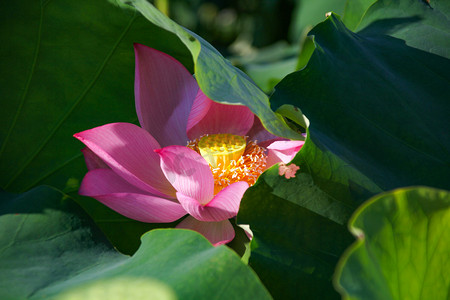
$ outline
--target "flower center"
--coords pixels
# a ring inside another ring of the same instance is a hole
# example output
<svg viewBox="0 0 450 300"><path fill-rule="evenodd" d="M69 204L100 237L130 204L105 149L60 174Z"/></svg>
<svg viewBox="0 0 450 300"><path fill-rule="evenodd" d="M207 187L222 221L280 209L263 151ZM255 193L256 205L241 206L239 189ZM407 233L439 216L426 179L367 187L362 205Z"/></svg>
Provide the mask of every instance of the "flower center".
<svg viewBox="0 0 450 300"><path fill-rule="evenodd" d="M264 149L257 145L255 141L247 141L246 137L229 134L213 134L211 135L205 135L197 139L188 142L187 146L202 155L209 164L214 177L215 187L215 194L230 184L240 181L246 181L250 186L254 184L259 176L264 170L266 166L267 156Z"/></svg>
<svg viewBox="0 0 450 300"><path fill-rule="evenodd" d="M211 135L203 136L198 143L198 147L201 155L207 160L211 167L216 168L220 166L224 167L229 165L232 160L237 161L241 157L245 150L246 146L246 140L241 136L234 135L228 134L215 134Z"/></svg>

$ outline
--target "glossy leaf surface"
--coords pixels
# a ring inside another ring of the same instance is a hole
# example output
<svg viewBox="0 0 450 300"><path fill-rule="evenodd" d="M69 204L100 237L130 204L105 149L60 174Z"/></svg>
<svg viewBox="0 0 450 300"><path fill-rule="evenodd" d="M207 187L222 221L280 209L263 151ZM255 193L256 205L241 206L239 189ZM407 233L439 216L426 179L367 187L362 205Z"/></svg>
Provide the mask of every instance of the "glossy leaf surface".
<svg viewBox="0 0 450 300"><path fill-rule="evenodd" d="M421 184L443 188L447 187L450 174L449 154L450 144L446 130L448 122L447 114L450 108L446 93L447 88L450 83L450 60L405 45L402 41L383 34L375 35L355 34L348 30L336 16L331 16L328 20L315 27L311 34L315 36L316 50L305 69L287 76L277 87L271 99L274 107L287 103L300 107L312 124L309 129L311 140L321 148L328 149L345 162L356 168L383 190L410 185Z"/></svg>

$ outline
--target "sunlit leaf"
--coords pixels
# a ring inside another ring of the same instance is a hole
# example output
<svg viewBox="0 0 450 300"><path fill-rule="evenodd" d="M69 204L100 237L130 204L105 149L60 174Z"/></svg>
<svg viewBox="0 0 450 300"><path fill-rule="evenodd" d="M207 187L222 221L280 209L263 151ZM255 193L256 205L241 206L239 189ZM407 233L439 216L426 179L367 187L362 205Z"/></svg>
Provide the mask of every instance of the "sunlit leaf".
<svg viewBox="0 0 450 300"><path fill-rule="evenodd" d="M46 187L38 187L26 193L17 195L2 193L0 209L0 264L2 268L0 275L0 299L47 299L51 298L64 299L92 299L92 294L98 294L97 299L109 298L112 291L117 291L115 297L119 299L134 298L149 292L160 294L167 299L200 299L207 295L213 295L217 299L270 299L269 295L256 276L248 267L244 265L236 254L225 246L215 248L203 237L197 233L188 230L162 229L151 231L142 237L142 244L138 251L131 257L120 254L108 243L102 234L82 210L71 200L56 190Z"/></svg>
<svg viewBox="0 0 450 300"><path fill-rule="evenodd" d="M359 299L363 300L378 299L428 299L443 300L448 299L448 292L450 288L450 278L447 273L450 268L450 237L448 233L450 229L450 194L446 191L422 187L417 188L405 188L378 195L370 200L358 209L349 222L349 228L358 240L352 245L341 259L338 266L335 279L337 288L345 299Z"/></svg>

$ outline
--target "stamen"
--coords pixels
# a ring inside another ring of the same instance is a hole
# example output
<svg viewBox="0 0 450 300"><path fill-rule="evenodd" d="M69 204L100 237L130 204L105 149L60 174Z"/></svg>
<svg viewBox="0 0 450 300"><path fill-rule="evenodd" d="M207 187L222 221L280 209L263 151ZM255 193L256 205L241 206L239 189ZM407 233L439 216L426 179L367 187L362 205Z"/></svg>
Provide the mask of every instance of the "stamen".
<svg viewBox="0 0 450 300"><path fill-rule="evenodd" d="M230 184L240 181L246 181L250 186L254 184L259 176L264 170L266 166L267 156L264 148L257 145L255 141L250 141L245 144L246 137L232 135L230 134L222 134L218 135L206 135L192 141L188 142L187 146L200 154L208 161L215 180L215 194ZM236 143L236 147L231 147L230 153L216 148L211 150L205 149L209 143L212 147L216 147L212 141L216 141L219 139L227 141L219 145L227 150L230 148L227 143Z"/></svg>

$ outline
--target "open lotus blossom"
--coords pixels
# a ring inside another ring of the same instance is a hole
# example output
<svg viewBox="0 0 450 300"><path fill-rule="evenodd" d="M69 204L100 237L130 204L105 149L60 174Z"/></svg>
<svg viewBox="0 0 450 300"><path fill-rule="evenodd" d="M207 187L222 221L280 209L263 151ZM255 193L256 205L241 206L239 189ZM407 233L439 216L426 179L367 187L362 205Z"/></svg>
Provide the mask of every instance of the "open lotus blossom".
<svg viewBox="0 0 450 300"><path fill-rule="evenodd" d="M195 79L181 63L168 55L143 45L135 44L136 65L135 74L135 97L137 114L141 127L127 123L112 123L81 132L73 135L87 146L82 150L89 170L82 182L79 193L94 198L122 215L142 222L157 223L173 222L188 214L176 227L191 229L203 234L214 246L232 241L235 234L229 219L236 216L243 194L265 169L278 162L289 162L302 146L303 141L291 141L280 139L266 131L257 117L245 106L220 104L212 101L201 91Z"/></svg>

